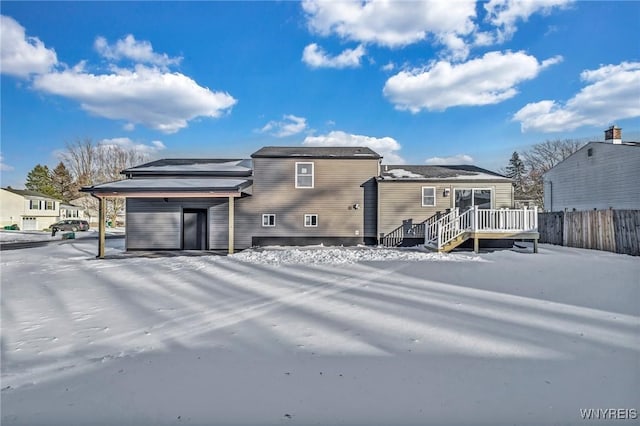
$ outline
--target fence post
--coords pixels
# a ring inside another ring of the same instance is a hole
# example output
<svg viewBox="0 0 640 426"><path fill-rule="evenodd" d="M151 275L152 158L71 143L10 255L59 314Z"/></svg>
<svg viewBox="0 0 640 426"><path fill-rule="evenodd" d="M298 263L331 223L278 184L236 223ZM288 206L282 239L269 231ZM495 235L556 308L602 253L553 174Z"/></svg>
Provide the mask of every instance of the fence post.
<svg viewBox="0 0 640 426"><path fill-rule="evenodd" d="M529 230L528 216L527 205L523 206L523 230L525 231Z"/></svg>
<svg viewBox="0 0 640 426"><path fill-rule="evenodd" d="M438 239L437 244L437 248L440 249L442 245L442 231L441 226L442 226L440 222L438 222L437 233L437 237Z"/></svg>
<svg viewBox="0 0 640 426"><path fill-rule="evenodd" d="M534 206L534 228L537 232L538 228L538 207L536 206Z"/></svg>

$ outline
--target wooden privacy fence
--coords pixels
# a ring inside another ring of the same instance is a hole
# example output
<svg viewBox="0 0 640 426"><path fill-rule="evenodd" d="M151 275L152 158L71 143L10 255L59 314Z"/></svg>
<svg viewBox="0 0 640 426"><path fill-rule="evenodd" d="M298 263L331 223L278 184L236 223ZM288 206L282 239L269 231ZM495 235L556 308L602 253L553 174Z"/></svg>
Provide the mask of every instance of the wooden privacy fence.
<svg viewBox="0 0 640 426"><path fill-rule="evenodd" d="M540 242L579 248L595 249L633 255L640 256L640 210L594 210L592 211L560 212L551 212L539 213L538 220Z"/></svg>

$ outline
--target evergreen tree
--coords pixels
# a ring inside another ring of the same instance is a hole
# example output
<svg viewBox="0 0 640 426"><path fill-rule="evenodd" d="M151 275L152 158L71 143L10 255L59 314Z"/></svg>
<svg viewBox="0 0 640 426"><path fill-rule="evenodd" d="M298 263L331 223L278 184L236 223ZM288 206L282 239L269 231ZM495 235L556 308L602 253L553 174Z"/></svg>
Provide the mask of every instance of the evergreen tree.
<svg viewBox="0 0 640 426"><path fill-rule="evenodd" d="M47 165L43 166L38 164L28 173L25 186L29 190L35 191L58 199L58 195L55 190L53 184L51 171L49 169Z"/></svg>
<svg viewBox="0 0 640 426"><path fill-rule="evenodd" d="M511 159L509 161L509 165L505 168L506 176L513 180L514 186L514 194L516 199L524 199L526 195L525 185L526 173L524 162L520 158L519 154L517 152L513 152Z"/></svg>
<svg viewBox="0 0 640 426"><path fill-rule="evenodd" d="M53 171L51 175L52 179L52 185L57 197L66 202L68 202L77 196L77 186L70 172L66 167L63 162L60 162Z"/></svg>

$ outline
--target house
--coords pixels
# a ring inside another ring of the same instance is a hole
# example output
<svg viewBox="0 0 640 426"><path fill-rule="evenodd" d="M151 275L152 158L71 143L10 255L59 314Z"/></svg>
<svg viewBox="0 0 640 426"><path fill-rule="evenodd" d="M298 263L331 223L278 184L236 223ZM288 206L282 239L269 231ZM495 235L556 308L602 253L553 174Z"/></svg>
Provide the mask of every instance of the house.
<svg viewBox="0 0 640 426"><path fill-rule="evenodd" d="M513 185L511 179L499 174L472 165L443 166L422 165L418 166L404 165L383 165L377 180L378 208L378 234L380 238L390 234L401 224L406 228L412 228L414 224L456 208L463 211L475 206L485 209L513 208ZM415 239L422 240L423 234L418 232Z"/></svg>
<svg viewBox="0 0 640 426"><path fill-rule="evenodd" d="M59 213L61 201L51 197L34 191L26 190L19 190L8 187L0 189L0 226L4 226L16 224L23 230L42 230L59 220Z"/></svg>
<svg viewBox="0 0 640 426"><path fill-rule="evenodd" d="M106 198L121 197L126 199L126 250L176 250L187 249L206 250L227 249L231 252L253 246L326 244L331 245L384 244L386 236L399 228L406 229L401 238L416 237L414 228L420 224L422 233L417 236L424 243L429 218L434 224L439 217L452 211L463 212L475 206L484 209L513 208L513 193L511 180L495 173L473 166L381 166L381 156L367 147L263 147L251 155L251 159L163 159L127 169L122 172L128 179L82 188L102 200L100 211L104 214ZM104 254L103 241L99 253Z"/></svg>
<svg viewBox="0 0 640 426"><path fill-rule="evenodd" d="M544 208L549 211L578 211L612 209L640 209L640 142L623 142L621 128L612 126L605 131L605 142L590 142L548 171L543 175L544 191Z"/></svg>

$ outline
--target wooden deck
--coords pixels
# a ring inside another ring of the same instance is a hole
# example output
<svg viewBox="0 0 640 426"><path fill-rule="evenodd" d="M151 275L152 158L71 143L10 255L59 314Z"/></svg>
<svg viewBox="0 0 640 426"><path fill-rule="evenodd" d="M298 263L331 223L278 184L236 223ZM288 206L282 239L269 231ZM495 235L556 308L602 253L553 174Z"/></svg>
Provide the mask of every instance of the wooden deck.
<svg viewBox="0 0 640 426"><path fill-rule="evenodd" d="M457 209L435 222L425 229L425 246L435 249L441 252L448 252L454 249L464 242L470 239L474 239L474 250L477 254L479 248L479 241L483 239L499 239L532 240L534 244L533 251L537 254L539 236L537 224L537 208L531 209L480 209L476 207L461 213Z"/></svg>

